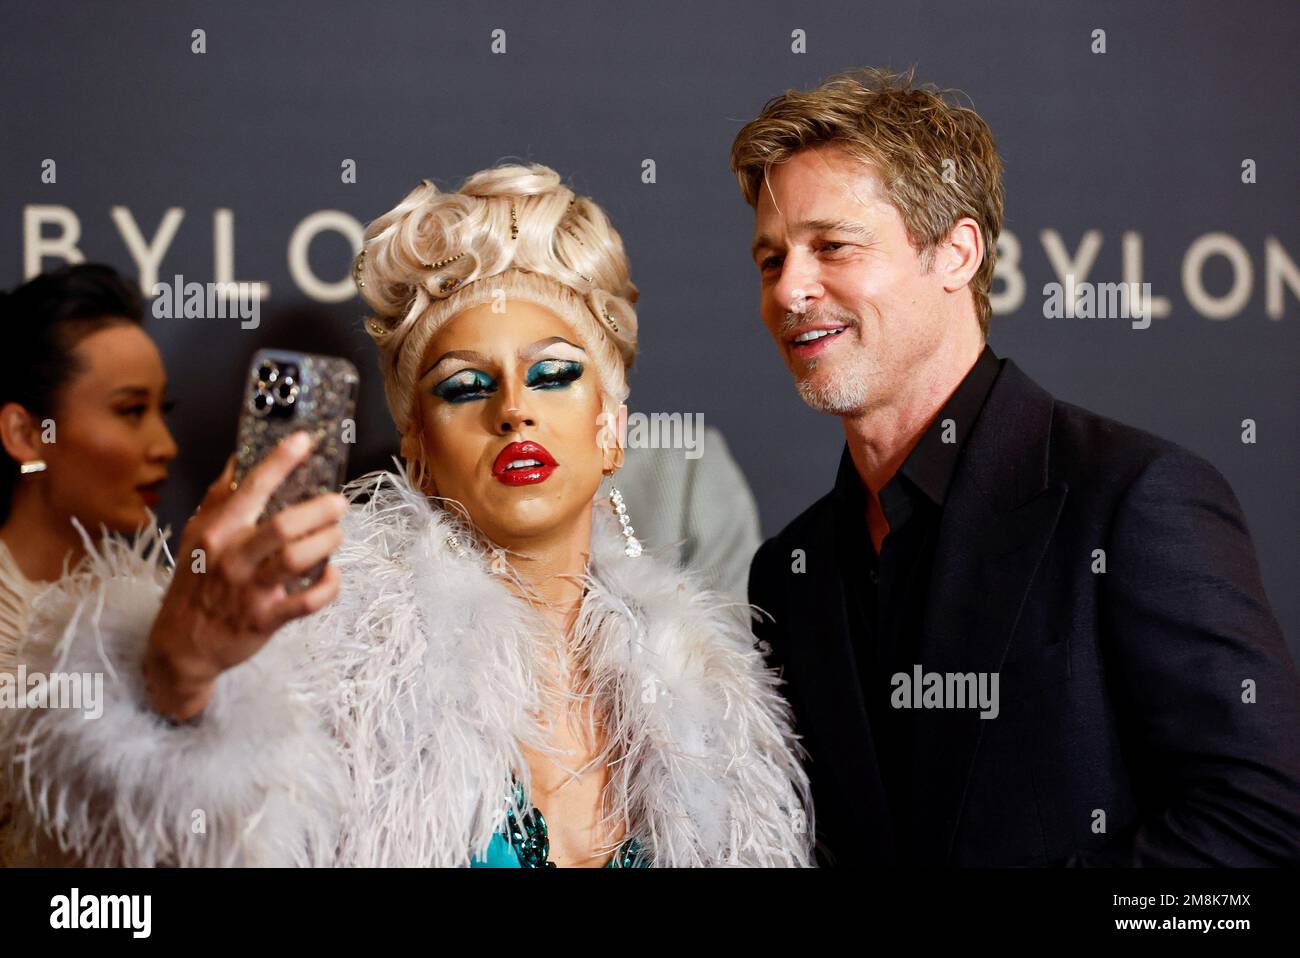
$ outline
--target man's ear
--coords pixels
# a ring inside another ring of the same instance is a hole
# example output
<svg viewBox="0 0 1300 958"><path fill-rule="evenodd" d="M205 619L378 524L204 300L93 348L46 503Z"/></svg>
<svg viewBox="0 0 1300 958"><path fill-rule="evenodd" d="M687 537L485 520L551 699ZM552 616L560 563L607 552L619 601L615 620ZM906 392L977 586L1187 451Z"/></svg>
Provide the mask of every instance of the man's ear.
<svg viewBox="0 0 1300 958"><path fill-rule="evenodd" d="M976 221L969 217L963 217L955 223L947 236L935 252L936 259L935 268L942 276L944 288L947 292L953 292L967 286L975 276L986 255L983 233Z"/></svg>
<svg viewBox="0 0 1300 958"><path fill-rule="evenodd" d="M0 440L3 444L5 452L18 463L44 458L45 450L40 440L40 430L37 422L24 406L18 403L10 402L0 407Z"/></svg>

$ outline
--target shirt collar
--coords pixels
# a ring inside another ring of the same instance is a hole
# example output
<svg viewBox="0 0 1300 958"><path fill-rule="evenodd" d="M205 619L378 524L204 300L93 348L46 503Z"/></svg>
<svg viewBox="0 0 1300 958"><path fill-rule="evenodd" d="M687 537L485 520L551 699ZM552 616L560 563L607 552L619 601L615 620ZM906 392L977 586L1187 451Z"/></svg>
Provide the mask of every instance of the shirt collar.
<svg viewBox="0 0 1300 958"><path fill-rule="evenodd" d="M943 505L964 445L1000 370L999 360L986 344L977 361L958 386L902 465L899 471L937 505Z"/></svg>
<svg viewBox="0 0 1300 958"><path fill-rule="evenodd" d="M937 506L944 503L963 447L1001 368L1000 360L986 343L976 362L952 394L895 475L881 492L883 497L891 485L897 485L900 475ZM854 505L865 502L865 490L845 443L834 489L836 497ZM946 432L950 441L944 442Z"/></svg>

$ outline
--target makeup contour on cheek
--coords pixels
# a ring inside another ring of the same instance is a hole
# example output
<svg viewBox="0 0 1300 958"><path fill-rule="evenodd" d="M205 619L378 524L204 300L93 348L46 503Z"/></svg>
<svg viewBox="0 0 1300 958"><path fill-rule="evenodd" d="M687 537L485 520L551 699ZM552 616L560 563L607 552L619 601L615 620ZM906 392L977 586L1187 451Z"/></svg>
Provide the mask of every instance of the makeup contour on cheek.
<svg viewBox="0 0 1300 958"><path fill-rule="evenodd" d="M418 383L424 453L430 459L440 493L456 492L476 498L466 484L477 485L482 477L492 478L490 468L508 442L536 442L549 449L562 464L576 457L570 441L586 434L587 419L595 420L601 387L585 349L576 343L573 331L548 310L525 303L512 303L504 319L486 307L473 307L453 318L427 343L422 362L429 364ZM483 492L492 499L499 484L493 479Z"/></svg>

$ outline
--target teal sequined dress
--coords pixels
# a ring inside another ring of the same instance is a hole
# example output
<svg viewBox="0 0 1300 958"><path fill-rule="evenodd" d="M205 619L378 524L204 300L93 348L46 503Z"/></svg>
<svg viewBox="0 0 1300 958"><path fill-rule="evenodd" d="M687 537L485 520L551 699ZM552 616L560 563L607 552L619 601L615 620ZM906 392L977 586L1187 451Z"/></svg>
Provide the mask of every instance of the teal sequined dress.
<svg viewBox="0 0 1300 958"><path fill-rule="evenodd" d="M496 867L515 868L556 868L555 864L549 860L549 840L545 820L540 810L534 807L520 820L514 811L515 807L527 807L522 787L516 780L513 784L515 804L507 808L504 824L493 836L483 856L476 856L471 859L471 867L490 868ZM651 863L635 839L629 839L621 844L605 868L630 868L649 867Z"/></svg>

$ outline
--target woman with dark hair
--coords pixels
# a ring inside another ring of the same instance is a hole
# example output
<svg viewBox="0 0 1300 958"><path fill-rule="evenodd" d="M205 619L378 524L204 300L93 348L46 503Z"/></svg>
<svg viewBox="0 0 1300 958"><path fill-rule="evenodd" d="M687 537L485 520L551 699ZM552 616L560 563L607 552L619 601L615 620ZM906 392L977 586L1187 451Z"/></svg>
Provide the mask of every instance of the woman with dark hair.
<svg viewBox="0 0 1300 958"><path fill-rule="evenodd" d="M164 421L165 372L157 347L142 329L143 303L135 286L108 266L78 263L36 277L9 293L0 293L0 319L9 345L0 361L0 438L6 455L0 462L0 672L13 673L18 667L17 646L26 629L32 601L42 588L79 562L86 552L80 530L130 533L147 523L176 447ZM0 865L19 864L5 854L11 810L0 789Z"/></svg>
<svg viewBox="0 0 1300 958"><path fill-rule="evenodd" d="M142 328L143 302L135 286L108 266L78 263L36 277L0 298L0 317L8 344L0 363L0 437L6 457L0 463L0 668L13 668L15 643L24 630L29 599L42 584L58 578L85 554L77 523L93 536L102 529L128 534L145 524L177 449L165 423L165 372L157 347Z"/></svg>

